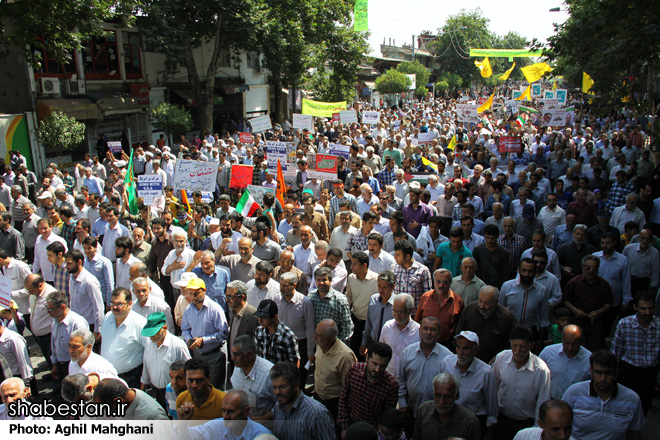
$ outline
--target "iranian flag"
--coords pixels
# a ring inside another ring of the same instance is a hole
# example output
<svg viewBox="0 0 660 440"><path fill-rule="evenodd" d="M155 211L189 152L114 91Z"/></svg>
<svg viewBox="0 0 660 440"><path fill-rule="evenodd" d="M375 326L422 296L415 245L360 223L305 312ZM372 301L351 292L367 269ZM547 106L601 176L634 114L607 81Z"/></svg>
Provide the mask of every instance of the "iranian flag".
<svg viewBox="0 0 660 440"><path fill-rule="evenodd" d="M248 188L246 188L243 194L236 207L236 210L240 212L244 217L251 217L255 213L259 206L258 204L252 196Z"/></svg>

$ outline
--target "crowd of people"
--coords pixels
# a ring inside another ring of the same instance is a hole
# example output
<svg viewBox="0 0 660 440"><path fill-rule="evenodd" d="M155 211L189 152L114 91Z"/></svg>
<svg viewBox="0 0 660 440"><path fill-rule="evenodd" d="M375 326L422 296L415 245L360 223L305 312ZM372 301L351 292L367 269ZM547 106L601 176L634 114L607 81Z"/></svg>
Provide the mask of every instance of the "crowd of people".
<svg viewBox="0 0 660 440"><path fill-rule="evenodd" d="M128 155L86 158L70 172L51 163L39 185L19 156L0 178L0 263L3 276L11 280L12 302L1 313L0 332L2 419L30 419L10 416L6 407L18 399L48 399L55 402L126 403L125 419L206 421L189 429L192 438L381 439L610 439L639 438L655 392L660 365L660 318L655 314L660 273L660 173L646 132L652 119L625 109L608 115L578 114L574 126L548 127L493 112L476 125L456 120L455 100L415 101L380 110L380 122L374 126L316 118L314 131L293 129L287 120L243 144L237 131L180 140L170 149L163 136L155 146L134 148L130 169ZM218 163L216 192L184 194L173 187L177 160L198 160ZM234 209L242 191L231 186L232 165L253 165L252 184L270 188L287 185L285 199L268 192L252 217ZM264 160L270 139L295 145L298 170L288 183L277 181ZM161 175L164 193L147 206L138 193L138 212L131 213L124 181L127 173ZM349 147L349 157L339 157L337 175L323 181L308 169L308 158L334 151L334 143ZM520 136L522 147L519 152L502 152L498 140L503 136ZM54 389L46 395L35 370L46 368ZM29 353L26 337L33 337L41 353ZM432 141L420 142L419 133L432 133ZM355 103L359 118L367 104Z"/></svg>

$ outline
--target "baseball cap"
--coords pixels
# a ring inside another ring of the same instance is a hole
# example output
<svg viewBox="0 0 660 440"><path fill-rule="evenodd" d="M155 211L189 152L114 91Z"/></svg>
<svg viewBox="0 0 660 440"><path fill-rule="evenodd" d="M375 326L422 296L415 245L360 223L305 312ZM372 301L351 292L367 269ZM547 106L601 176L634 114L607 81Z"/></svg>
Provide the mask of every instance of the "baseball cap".
<svg viewBox="0 0 660 440"><path fill-rule="evenodd" d="M205 283L202 279L198 278L194 278L190 280L186 286L187 289L206 289L206 287Z"/></svg>
<svg viewBox="0 0 660 440"><path fill-rule="evenodd" d="M523 218L528 219L534 218L535 216L535 211L534 207L530 204L526 204L523 208L522 214Z"/></svg>
<svg viewBox="0 0 660 440"><path fill-rule="evenodd" d="M53 197L50 191L45 191L36 199L40 200L48 198L52 198Z"/></svg>
<svg viewBox="0 0 660 440"><path fill-rule="evenodd" d="M478 346L479 342L479 338L478 335L474 332L470 331L462 331L453 338L456 339L460 337L462 337L468 340L469 341L477 343Z"/></svg>
<svg viewBox="0 0 660 440"><path fill-rule="evenodd" d="M220 225L220 220L218 218L214 218L209 221L209 226Z"/></svg>
<svg viewBox="0 0 660 440"><path fill-rule="evenodd" d="M265 299L260 302L258 308L253 314L259 318L265 318L272 317L278 314L278 309L277 305L274 301L269 299Z"/></svg>
<svg viewBox="0 0 660 440"><path fill-rule="evenodd" d="M191 272L185 272L183 273L182 273L180 278L178 282L173 283L174 286L180 288L186 288L190 280L197 278L198 278L197 275Z"/></svg>
<svg viewBox="0 0 660 440"><path fill-rule="evenodd" d="M117 168L121 168L126 166L127 164L127 162L123 160L120 160L114 163L114 164Z"/></svg>
<svg viewBox="0 0 660 440"><path fill-rule="evenodd" d="M147 321L142 330L140 335L147 337L151 337L157 334L162 328L166 323L166 315L162 312L154 312L147 317Z"/></svg>

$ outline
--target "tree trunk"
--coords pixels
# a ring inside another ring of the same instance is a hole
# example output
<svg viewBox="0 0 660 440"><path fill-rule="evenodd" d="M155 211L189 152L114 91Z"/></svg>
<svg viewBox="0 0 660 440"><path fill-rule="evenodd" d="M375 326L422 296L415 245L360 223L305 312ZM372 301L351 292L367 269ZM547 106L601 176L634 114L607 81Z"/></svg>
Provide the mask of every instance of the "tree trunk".
<svg viewBox="0 0 660 440"><path fill-rule="evenodd" d="M278 73L270 71L272 72L272 79L274 95L274 108L271 113L271 117L276 122L280 123L283 118L282 106L281 102L282 94L282 86L280 77Z"/></svg>

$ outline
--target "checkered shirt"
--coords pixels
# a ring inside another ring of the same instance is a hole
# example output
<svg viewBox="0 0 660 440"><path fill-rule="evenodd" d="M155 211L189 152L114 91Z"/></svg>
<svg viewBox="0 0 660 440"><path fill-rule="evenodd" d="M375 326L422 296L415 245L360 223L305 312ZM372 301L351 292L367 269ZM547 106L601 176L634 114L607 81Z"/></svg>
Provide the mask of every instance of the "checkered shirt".
<svg viewBox="0 0 660 440"><path fill-rule="evenodd" d="M506 239L506 235L503 234L498 237L497 243L509 252L509 262L508 266L509 270L509 274L516 272L518 267L521 256L525 249L525 238L517 234L513 234L513 239L510 241Z"/></svg>
<svg viewBox="0 0 660 440"><path fill-rule="evenodd" d="M334 226L334 220L336 216L340 211L339 206L339 202L344 199L348 199L350 203L350 207L353 212L358 212L357 203L357 199L352 195L344 192L344 197L340 198L336 195L333 196L330 201L330 210L329 227L331 231Z"/></svg>
<svg viewBox="0 0 660 440"><path fill-rule="evenodd" d="M349 234L346 245L345 252L351 252L353 255L357 252L368 252L368 242L367 237L363 235L361 229L357 229Z"/></svg>
<svg viewBox="0 0 660 440"><path fill-rule="evenodd" d="M633 315L620 320L617 326L610 350L616 355L619 360L641 368L645 368L658 365L658 353L660 353L660 318L654 315L648 329L643 328L638 321L637 315Z"/></svg>
<svg viewBox="0 0 660 440"><path fill-rule="evenodd" d="M53 287L57 290L65 293L69 296L69 285L70 275L68 271L66 270L66 266L64 265L60 267L53 265L53 272L54 276Z"/></svg>
<svg viewBox="0 0 660 440"><path fill-rule="evenodd" d="M76 237L75 232L75 228L76 222L72 220L68 223L63 223L61 230L61 236L66 242L68 249L73 249Z"/></svg>
<svg viewBox="0 0 660 440"><path fill-rule="evenodd" d="M270 335L267 329L261 326L258 327L255 332L255 341L257 349L257 355L275 364L279 362L291 362L296 363L300 358L296 336L290 328L279 322L273 335Z"/></svg>
<svg viewBox="0 0 660 440"><path fill-rule="evenodd" d="M146 156L134 155L133 162L133 170L136 175L144 173L145 169L146 161Z"/></svg>
<svg viewBox="0 0 660 440"><path fill-rule="evenodd" d="M393 168L391 171L386 168L383 168L378 175L378 179L381 185L383 191L385 186L393 184L393 183L396 179L395 171Z"/></svg>
<svg viewBox="0 0 660 440"><path fill-rule="evenodd" d="M63 183L65 187L66 192L71 195L73 195L75 183L75 179L71 176L69 175L67 176L62 178Z"/></svg>
<svg viewBox="0 0 660 440"><path fill-rule="evenodd" d="M612 213L615 208L624 205L626 196L632 192L634 192L634 187L631 183L626 183L622 184L616 181L611 187L609 192L608 205L608 210Z"/></svg>
<svg viewBox="0 0 660 440"><path fill-rule="evenodd" d="M308 297L313 304L315 315L315 328L322 321L326 319L332 319L337 324L339 332L337 338L343 341L348 341L353 334L354 326L350 314L350 306L346 296L332 288L324 298L321 298L317 290L309 293Z"/></svg>
<svg viewBox="0 0 660 440"><path fill-rule="evenodd" d="M460 221L460 220L462 216L462 206L458 203L456 203L453 208L452 215L452 219L455 221Z"/></svg>
<svg viewBox="0 0 660 440"><path fill-rule="evenodd" d="M394 294L408 293L414 298L414 306L410 316L415 315L418 304L423 294L433 289L431 279L431 275L429 270L426 266L422 265L416 261L413 261L412 266L407 269L396 263L392 265L390 269L396 276L396 284L394 290Z"/></svg>

